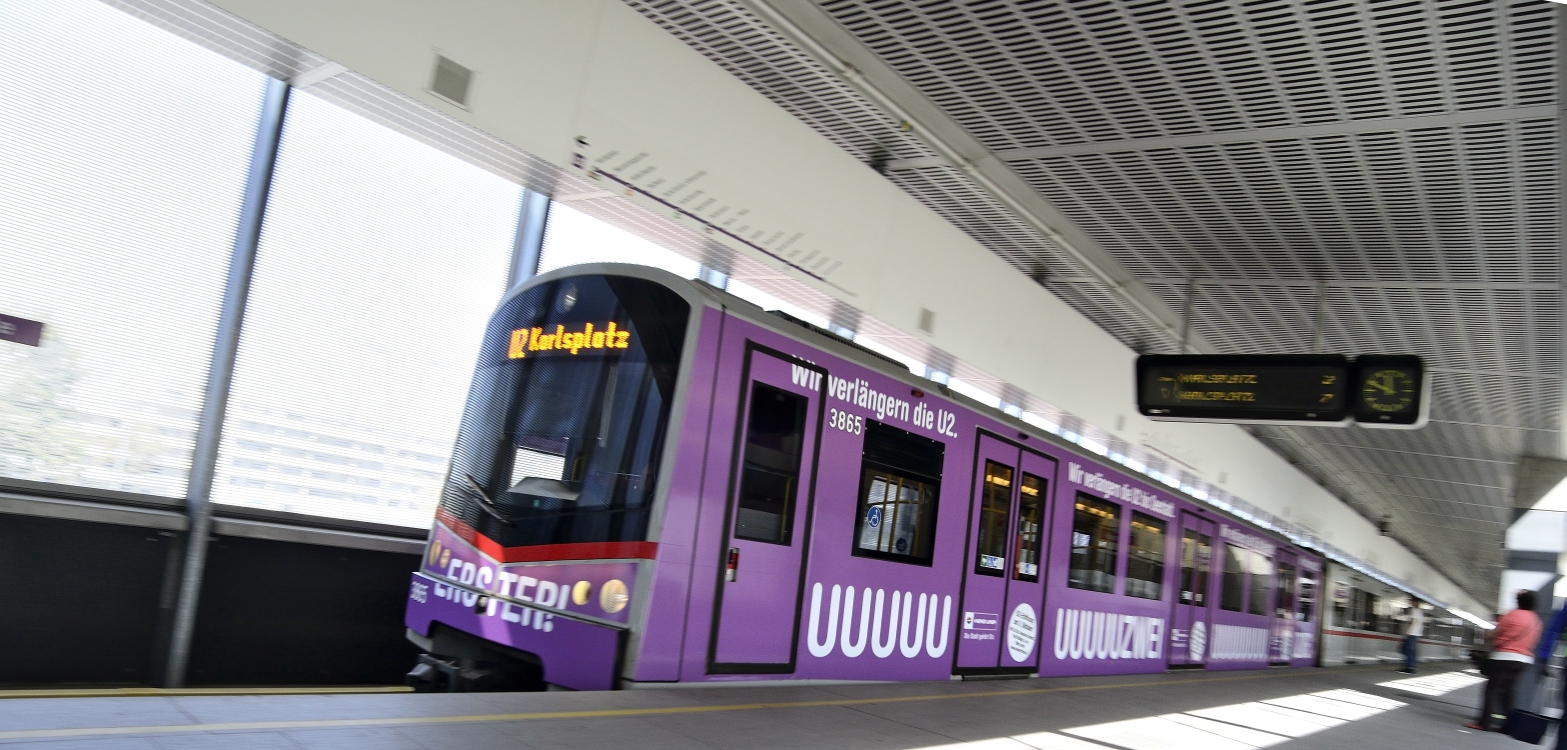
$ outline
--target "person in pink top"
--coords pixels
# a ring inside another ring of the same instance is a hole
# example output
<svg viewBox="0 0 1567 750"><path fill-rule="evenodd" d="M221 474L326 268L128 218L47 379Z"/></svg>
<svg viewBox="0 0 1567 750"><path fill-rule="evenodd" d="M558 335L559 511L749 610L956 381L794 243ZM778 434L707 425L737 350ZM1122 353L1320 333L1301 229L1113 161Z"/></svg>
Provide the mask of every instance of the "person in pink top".
<svg viewBox="0 0 1567 750"><path fill-rule="evenodd" d="M1514 690L1518 677L1534 663L1534 652L1542 631L1542 623L1534 610L1537 595L1531 591L1521 591L1516 594L1517 608L1501 616L1488 636L1492 644L1492 650L1483 670L1488 677L1479 719L1465 726L1471 729L1486 731L1491 729L1493 717L1499 715L1504 719L1511 714L1514 703Z"/></svg>

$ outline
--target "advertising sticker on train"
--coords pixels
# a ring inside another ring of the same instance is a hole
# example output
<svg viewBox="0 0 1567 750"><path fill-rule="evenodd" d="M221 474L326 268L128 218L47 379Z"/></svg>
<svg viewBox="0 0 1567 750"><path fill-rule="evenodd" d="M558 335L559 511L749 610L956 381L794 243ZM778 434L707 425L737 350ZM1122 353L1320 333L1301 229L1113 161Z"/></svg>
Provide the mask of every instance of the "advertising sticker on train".
<svg viewBox="0 0 1567 750"><path fill-rule="evenodd" d="M1012 660L1016 662L1025 662L1032 653L1037 639L1037 620L1035 610L1027 603L1020 603L1014 610L1009 619L1007 647Z"/></svg>
<svg viewBox="0 0 1567 750"><path fill-rule="evenodd" d="M1188 659L1193 663L1201 663L1206 645L1206 625L1203 621L1199 620L1192 624L1189 640L1189 654Z"/></svg>
<svg viewBox="0 0 1567 750"><path fill-rule="evenodd" d="M1000 618L998 614L981 612L965 611L964 616L964 630L993 631L998 629ZM994 640L996 636L964 633L963 638L969 640Z"/></svg>

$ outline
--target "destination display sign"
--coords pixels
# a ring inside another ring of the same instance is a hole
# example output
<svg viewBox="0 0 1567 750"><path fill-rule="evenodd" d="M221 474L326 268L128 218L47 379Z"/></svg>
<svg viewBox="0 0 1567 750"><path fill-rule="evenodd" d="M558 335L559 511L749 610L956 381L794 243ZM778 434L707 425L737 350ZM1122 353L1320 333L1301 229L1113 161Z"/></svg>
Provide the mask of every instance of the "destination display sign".
<svg viewBox="0 0 1567 750"><path fill-rule="evenodd" d="M521 359L534 352L561 353L575 356L582 352L598 352L630 348L631 332L611 321L597 329L591 322L584 324L580 331L569 331L562 325L557 325L552 332L539 327L517 329L512 332L507 356L512 359Z"/></svg>
<svg viewBox="0 0 1567 750"><path fill-rule="evenodd" d="M1339 355L1146 355L1139 358L1136 366L1138 411L1155 420L1255 423L1279 423L1343 425L1353 420L1366 427L1413 429L1424 425L1429 407L1429 379L1418 356L1364 355L1353 360Z"/></svg>
<svg viewBox="0 0 1567 750"><path fill-rule="evenodd" d="M1335 355L1147 355L1137 358L1137 394L1139 411L1149 418L1186 421L1331 423L1345 423L1349 417L1350 362L1344 357Z"/></svg>

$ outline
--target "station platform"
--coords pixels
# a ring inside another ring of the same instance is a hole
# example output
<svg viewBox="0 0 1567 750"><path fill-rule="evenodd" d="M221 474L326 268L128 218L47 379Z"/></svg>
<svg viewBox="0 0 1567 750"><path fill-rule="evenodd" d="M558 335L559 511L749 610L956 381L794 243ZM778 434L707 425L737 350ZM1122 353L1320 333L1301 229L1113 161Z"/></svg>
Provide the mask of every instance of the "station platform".
<svg viewBox="0 0 1567 750"><path fill-rule="evenodd" d="M805 686L641 689L611 692L436 694L206 695L127 697L21 698L0 701L0 744L76 750L204 748L243 750L282 748L639 748L831 748L1019 750L1130 750L1383 747L1468 748L1516 747L1506 735L1474 733L1460 727L1474 715L1481 678L1454 665L1429 666L1414 679L1382 666L1216 673L1180 672L1140 676L953 682L840 684Z"/></svg>

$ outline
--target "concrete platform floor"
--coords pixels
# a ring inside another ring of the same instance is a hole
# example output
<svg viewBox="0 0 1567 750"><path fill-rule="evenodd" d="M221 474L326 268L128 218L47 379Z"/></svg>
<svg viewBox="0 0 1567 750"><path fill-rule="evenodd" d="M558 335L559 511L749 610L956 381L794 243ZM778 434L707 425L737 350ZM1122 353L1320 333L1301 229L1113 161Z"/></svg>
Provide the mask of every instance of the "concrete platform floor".
<svg viewBox="0 0 1567 750"><path fill-rule="evenodd" d="M1474 733L1460 727L1473 716L1479 693L1477 679L1451 667L1428 667L1415 683L1385 666L1250 672L1181 672L1140 676L999 681L811 686L648 689L598 693L411 694L44 698L0 700L0 744L71 750L218 748L225 750L361 748L636 748L798 748L1002 750L1221 750L1249 748L1516 748L1515 741L1503 735Z"/></svg>

